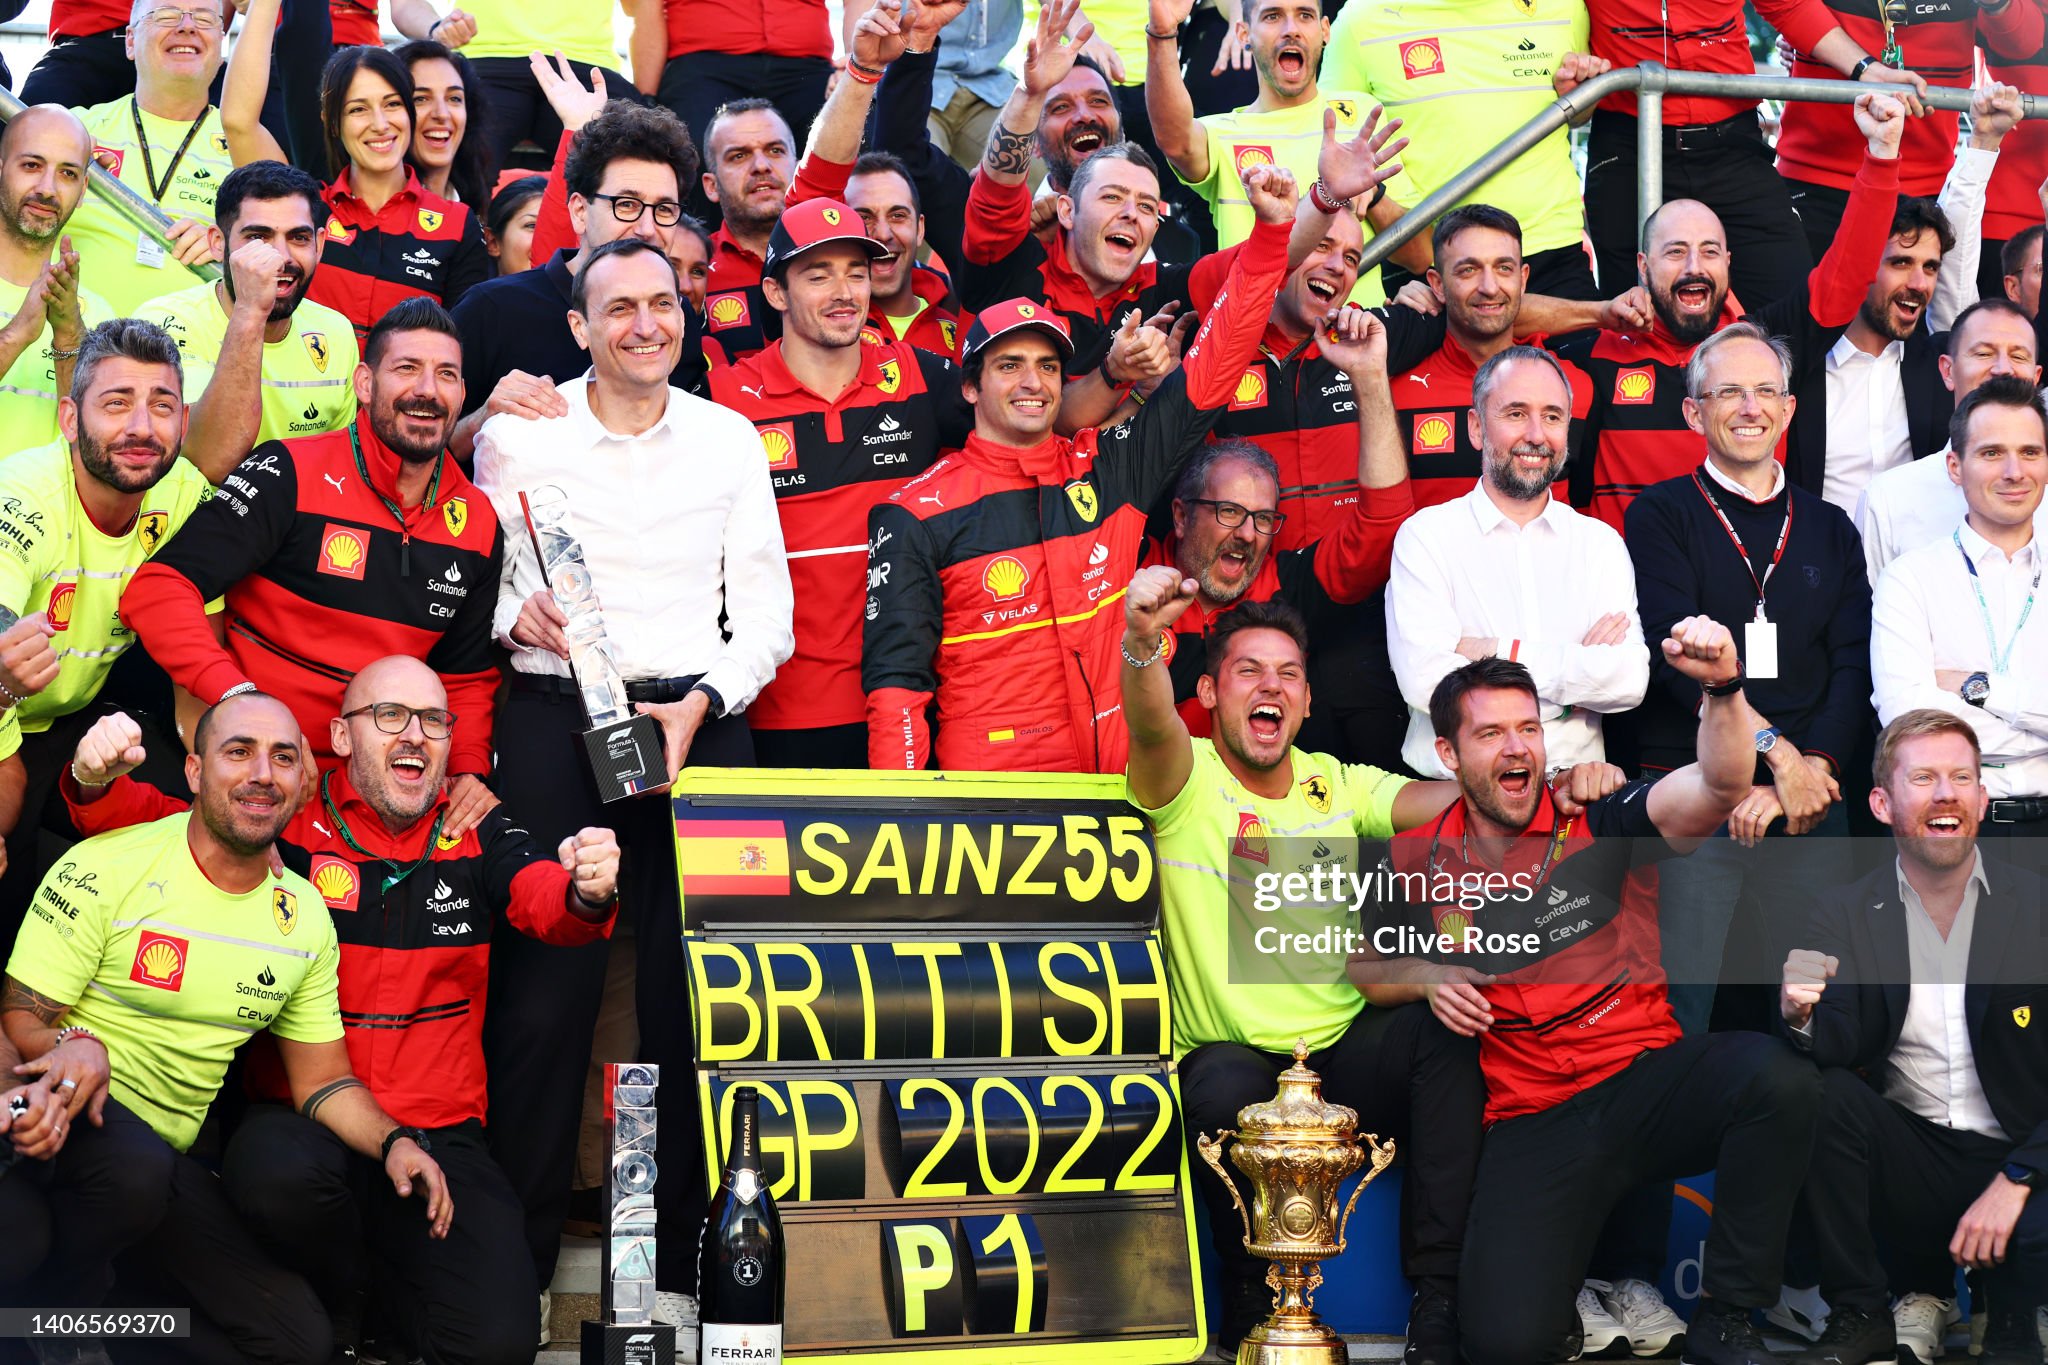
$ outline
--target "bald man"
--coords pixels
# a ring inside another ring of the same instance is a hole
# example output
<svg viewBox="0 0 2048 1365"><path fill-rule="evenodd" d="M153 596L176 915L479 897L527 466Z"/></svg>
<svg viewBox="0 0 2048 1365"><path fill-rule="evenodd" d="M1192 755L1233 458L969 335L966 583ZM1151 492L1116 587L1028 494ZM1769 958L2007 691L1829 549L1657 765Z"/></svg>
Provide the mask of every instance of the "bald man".
<svg viewBox="0 0 2048 1365"><path fill-rule="evenodd" d="M416 658L390 655L355 674L329 736L341 766L326 773L278 840L284 864L308 879L333 917L340 943L339 1001L349 1057L377 1100L440 1161L459 1212L446 1238L435 1238L408 1203L363 1177L361 1162L322 1127L284 1105L258 1105L233 1135L222 1170L228 1195L274 1257L308 1277L335 1320L337 1343L352 1346L372 1256L397 1269L400 1328L413 1355L475 1362L531 1358L539 1299L518 1200L486 1147L487 1090L481 1037L492 933L498 917L543 942L576 946L610 933L619 853L612 831L588 827L565 839L551 858L498 807L467 833L448 837L447 766L455 724L440 678ZM76 823L89 833L159 818L184 804L126 775L145 758L139 728L123 714L103 718L82 738L62 787ZM273 1056L253 1048L248 1070L252 1086L263 1098L285 1100Z"/></svg>
<svg viewBox="0 0 2048 1365"><path fill-rule="evenodd" d="M9 319L0 332L0 457L59 439L56 399L69 391L72 363L86 326L115 316L103 299L81 288L81 262L65 230L84 196L94 142L82 121L67 108L39 104L12 118L0 133L0 313Z"/></svg>

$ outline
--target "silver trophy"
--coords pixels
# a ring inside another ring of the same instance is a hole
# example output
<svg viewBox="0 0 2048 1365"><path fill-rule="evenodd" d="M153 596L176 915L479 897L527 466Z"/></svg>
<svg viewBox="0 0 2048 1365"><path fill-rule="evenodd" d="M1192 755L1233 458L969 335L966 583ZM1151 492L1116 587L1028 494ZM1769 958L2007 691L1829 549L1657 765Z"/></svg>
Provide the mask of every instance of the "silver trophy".
<svg viewBox="0 0 2048 1365"><path fill-rule="evenodd" d="M571 523L569 497L560 486L548 485L518 494L543 576L568 625L569 666L590 727L584 738L601 799L609 802L666 786L667 775L659 727L651 718L635 714L607 635L593 578Z"/></svg>
<svg viewBox="0 0 2048 1365"><path fill-rule="evenodd" d="M653 1191L657 1181L655 1098L659 1066L641 1063L607 1063L605 1073L607 1145L611 1155L605 1188L606 1226L603 1236L603 1274L600 1321L583 1323L581 1365L671 1365L675 1358L675 1325L656 1322L656 1216Z"/></svg>

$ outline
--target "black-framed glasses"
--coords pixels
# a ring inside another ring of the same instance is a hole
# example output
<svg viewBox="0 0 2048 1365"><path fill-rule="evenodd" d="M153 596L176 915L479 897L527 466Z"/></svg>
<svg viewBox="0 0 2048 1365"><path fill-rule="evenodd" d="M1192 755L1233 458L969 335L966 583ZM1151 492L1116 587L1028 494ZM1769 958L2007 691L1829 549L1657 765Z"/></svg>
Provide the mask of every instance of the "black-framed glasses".
<svg viewBox="0 0 2048 1365"><path fill-rule="evenodd" d="M1185 499L1189 503L1209 506L1217 523L1227 529L1234 529L1244 524L1247 518L1251 519L1256 533L1268 537L1274 535L1287 518L1287 513L1269 510L1255 512L1233 502L1203 498Z"/></svg>
<svg viewBox="0 0 2048 1365"><path fill-rule="evenodd" d="M370 704L341 714L344 720L368 714L378 730L388 734L403 734L416 716L426 738L436 740L446 739L450 736L456 717L451 711L438 708L413 708L403 704L386 702Z"/></svg>
<svg viewBox="0 0 2048 1365"><path fill-rule="evenodd" d="M651 211L656 225L663 227L674 227L682 218L683 206L675 201L662 201L650 203L632 195L610 195L598 193L590 196L593 200L610 201L612 215L620 222L629 223L638 221L645 212Z"/></svg>
<svg viewBox="0 0 2048 1365"><path fill-rule="evenodd" d="M205 31L219 31L222 27L221 15L216 11L201 9L184 9L173 6L167 6L148 11L144 17L144 23L151 27L159 29L172 29L188 23L193 27Z"/></svg>

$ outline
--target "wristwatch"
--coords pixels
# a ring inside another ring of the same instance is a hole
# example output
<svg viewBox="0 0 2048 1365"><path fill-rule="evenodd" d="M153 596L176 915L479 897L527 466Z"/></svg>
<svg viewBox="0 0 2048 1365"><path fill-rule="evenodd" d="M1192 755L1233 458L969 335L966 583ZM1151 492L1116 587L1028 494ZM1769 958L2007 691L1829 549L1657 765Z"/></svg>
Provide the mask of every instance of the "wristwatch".
<svg viewBox="0 0 2048 1365"><path fill-rule="evenodd" d="M1774 749L1782 733L1779 727L1771 726L1754 732L1755 751L1760 755L1768 754Z"/></svg>
<svg viewBox="0 0 2048 1365"><path fill-rule="evenodd" d="M380 1160L388 1160L390 1151L398 1140L409 1138L424 1152L431 1152L431 1143L425 1131L417 1127L401 1126L390 1131L383 1140L380 1156Z"/></svg>
<svg viewBox="0 0 2048 1365"><path fill-rule="evenodd" d="M1746 679L1746 670L1738 665L1738 671L1731 679L1719 684L1701 684L1701 691L1706 697L1721 698L1730 696L1742 690Z"/></svg>
<svg viewBox="0 0 2048 1365"><path fill-rule="evenodd" d="M2034 1168L2015 1162L2007 1162L2003 1168L2003 1175L2011 1182L2031 1189L2037 1186L2041 1173Z"/></svg>
<svg viewBox="0 0 2048 1365"><path fill-rule="evenodd" d="M1988 675L1982 670L1971 674L1967 677L1959 690L1961 698L1967 703L1982 708L1985 704L1989 690Z"/></svg>

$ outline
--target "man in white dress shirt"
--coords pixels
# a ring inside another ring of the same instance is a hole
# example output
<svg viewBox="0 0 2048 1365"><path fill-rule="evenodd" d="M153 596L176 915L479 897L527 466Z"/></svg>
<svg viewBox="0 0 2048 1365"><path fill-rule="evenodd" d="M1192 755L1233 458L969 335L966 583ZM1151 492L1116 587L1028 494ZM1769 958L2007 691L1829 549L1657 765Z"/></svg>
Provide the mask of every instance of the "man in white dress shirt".
<svg viewBox="0 0 2048 1365"><path fill-rule="evenodd" d="M1941 451L1877 475L1868 485L1855 513L1871 582L1874 586L1885 566L1904 552L1949 535L1962 521L1967 509L1962 489L1948 475L1948 447ZM2014 376L2037 383L2040 373L2032 315L2004 299L1985 299L1961 312L1949 333L1947 348L1939 363L1942 380L1961 400L1992 376Z"/></svg>
<svg viewBox="0 0 2048 1365"><path fill-rule="evenodd" d="M1551 497L1551 484L1566 457L1573 395L1557 360L1533 347L1516 346L1491 357L1474 378L1470 432L1482 452L1485 473L1466 497L1417 512L1396 536L1387 602L1388 645L1395 675L1412 714L1402 760L1425 777L1449 777L1436 754L1427 703L1438 681L1465 662L1492 655L1527 665L1537 683L1547 754L1554 765L1603 760L1602 715L1632 709L1642 701L1649 678L1649 655L1638 620L1632 566L1616 531Z"/></svg>
<svg viewBox="0 0 2048 1365"><path fill-rule="evenodd" d="M1984 834L2033 835L2048 833L2048 701L2040 693L2048 672L2048 614L2035 611L2044 565L2043 546L2033 532L2048 473L2048 413L2035 386L2013 376L1987 380L1959 405L1951 425L1950 476L1962 486L1968 514L1949 534L1900 556L1882 572L1874 592L1872 644L1873 700L1885 725L1907 711L1932 707L1959 716L1973 727L1983 752L1988 806Z"/></svg>
<svg viewBox="0 0 2048 1365"><path fill-rule="evenodd" d="M752 423L738 414L669 386L686 325L675 269L656 245L626 237L591 250L572 287L571 327L591 358L592 374L559 386L567 415L539 420L506 413L485 421L477 438L477 483L506 520L506 555L493 631L512 652L513 684L497 729L500 792L545 841L594 823L616 828L622 850L623 921L635 926L641 1059L670 1066L659 1092L665 1151L691 1151L696 1129L690 1046L673 838L665 799L651 794L600 808L579 737L587 725L567 661L566 618L546 587L518 497L552 485L567 494L569 525L583 549L617 664L636 708L660 722L671 776L687 763L751 767L753 747L741 713L792 652L792 592L765 454ZM494 943L485 1048L493 1075L520 1077L519 1094L548 1098L492 1125L494 1142L520 1145L532 1239L557 1238L571 1183L580 1095L605 974L605 945L558 949L500 931ZM670 1248L694 1244L704 1199L686 1160L658 1188L659 1235ZM688 1293L695 1278L692 1257L672 1254L660 1258L661 1289Z"/></svg>

